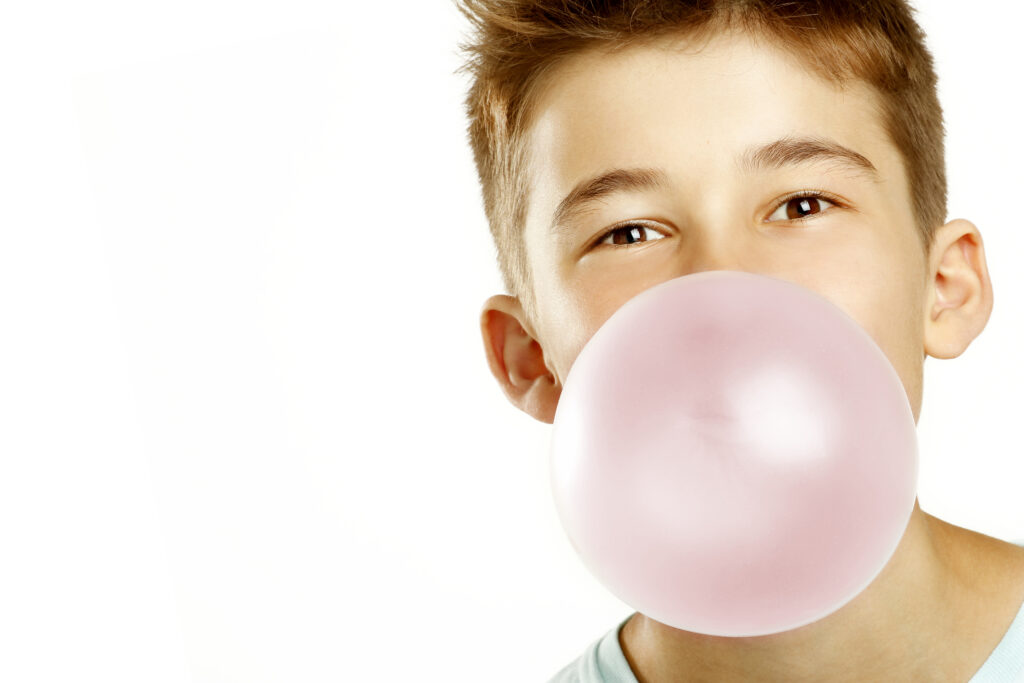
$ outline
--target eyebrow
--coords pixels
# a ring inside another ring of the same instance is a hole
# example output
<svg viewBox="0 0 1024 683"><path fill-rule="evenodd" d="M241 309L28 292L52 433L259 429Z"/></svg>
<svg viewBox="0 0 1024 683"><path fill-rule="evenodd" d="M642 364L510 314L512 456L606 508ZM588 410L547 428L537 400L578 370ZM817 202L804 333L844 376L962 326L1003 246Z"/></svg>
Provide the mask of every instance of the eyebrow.
<svg viewBox="0 0 1024 683"><path fill-rule="evenodd" d="M879 182L879 174L874 165L865 156L830 139L818 137L784 137L773 142L749 149L739 158L739 165L742 171L751 172L774 170L790 165L815 162L828 162L852 172L864 175L874 182Z"/></svg>
<svg viewBox="0 0 1024 683"><path fill-rule="evenodd" d="M620 192L668 188L669 183L667 175L663 170L655 168L634 168L630 169L616 169L580 182L562 199L555 211L551 227L555 229L586 211L591 205L612 194Z"/></svg>
<svg viewBox="0 0 1024 683"><path fill-rule="evenodd" d="M769 171L792 165L827 162L853 173L863 175L873 182L879 182L880 178L877 169L865 156L830 139L818 137L784 137L772 142L749 148L736 160L740 170L749 173ZM595 203L613 194L620 192L665 189L670 185L667 173L660 168L631 168L611 170L577 183L558 205L553 215L551 229L556 232L560 226L583 213Z"/></svg>

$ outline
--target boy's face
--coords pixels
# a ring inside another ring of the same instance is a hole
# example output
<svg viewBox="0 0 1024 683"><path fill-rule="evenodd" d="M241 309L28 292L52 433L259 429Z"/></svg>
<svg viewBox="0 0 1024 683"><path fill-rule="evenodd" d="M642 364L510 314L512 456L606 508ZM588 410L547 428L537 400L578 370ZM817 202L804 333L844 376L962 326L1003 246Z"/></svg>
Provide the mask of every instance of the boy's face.
<svg viewBox="0 0 1024 683"><path fill-rule="evenodd" d="M517 316L542 350L542 361L558 390L584 344L610 315L634 295L665 280L704 270L741 270L791 281L821 294L857 321L881 347L903 381L916 420L920 407L925 321L935 304L930 266L918 236L902 159L882 129L874 94L859 81L842 90L811 73L780 51L742 36L722 34L699 50L663 42L611 54L581 53L558 67L540 93L527 142L530 193L523 238L533 285L534 316ZM565 198L605 173L642 170L645 182L606 182L600 197L565 207ZM523 407L543 420L551 411Z"/></svg>

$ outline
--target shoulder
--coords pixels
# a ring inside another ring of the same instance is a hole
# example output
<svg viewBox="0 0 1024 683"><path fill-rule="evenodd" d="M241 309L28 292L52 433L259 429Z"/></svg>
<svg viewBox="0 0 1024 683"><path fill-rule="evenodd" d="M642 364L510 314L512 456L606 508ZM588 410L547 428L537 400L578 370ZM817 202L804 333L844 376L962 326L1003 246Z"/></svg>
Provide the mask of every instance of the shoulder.
<svg viewBox="0 0 1024 683"><path fill-rule="evenodd" d="M565 666L548 681L548 683L638 683L628 664L619 644L618 633L629 618L627 618L589 645L580 656Z"/></svg>
<svg viewBox="0 0 1024 683"><path fill-rule="evenodd" d="M946 522L928 514L929 525L938 550L944 563L968 586L981 593L997 594L1004 599L1020 591L1020 598L1024 598L1024 539L1016 540L1010 542Z"/></svg>
<svg viewBox="0 0 1024 683"><path fill-rule="evenodd" d="M1000 557L1004 566L1010 586L1015 586L1022 600L1024 600L1024 540L1016 540L1009 542L997 540L995 542L1001 552Z"/></svg>
<svg viewBox="0 0 1024 683"><path fill-rule="evenodd" d="M1010 574L1011 595L1008 612L1015 612L1008 627L1003 625L1006 620L1005 613L993 612L996 622L1003 632L1001 638L981 666L972 677L969 683L991 683L1017 681L1024 681L1024 551L1024 540L1015 540L1010 548L1006 548L1011 569Z"/></svg>
<svg viewBox="0 0 1024 683"><path fill-rule="evenodd" d="M550 679L547 683L603 683L604 679L601 677L598 659L599 646L604 636L588 646L581 655L564 667Z"/></svg>
<svg viewBox="0 0 1024 683"><path fill-rule="evenodd" d="M563 668L550 679L547 683L582 683L580 667L580 659L578 658Z"/></svg>

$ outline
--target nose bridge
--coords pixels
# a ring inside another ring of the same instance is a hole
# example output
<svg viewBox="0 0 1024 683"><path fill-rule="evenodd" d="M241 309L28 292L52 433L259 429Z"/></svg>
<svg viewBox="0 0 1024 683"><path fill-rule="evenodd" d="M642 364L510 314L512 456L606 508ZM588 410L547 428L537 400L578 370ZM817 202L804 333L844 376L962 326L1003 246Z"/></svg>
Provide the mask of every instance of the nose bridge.
<svg viewBox="0 0 1024 683"><path fill-rule="evenodd" d="M743 199L748 190L731 165L731 161L704 149L700 155L693 158L691 167L675 169L680 180L676 186L675 207L679 220L680 240L676 259L679 275L714 270L749 270L756 261L756 236L748 217L744 215L747 204ZM692 168L701 168L701 173L696 175Z"/></svg>
<svg viewBox="0 0 1024 683"><path fill-rule="evenodd" d="M748 227L741 224L737 216L723 212L712 219L701 221L690 226L689 233L688 246L681 255L681 267L688 273L692 273L715 270L739 270L752 272L757 257L752 251L755 245Z"/></svg>

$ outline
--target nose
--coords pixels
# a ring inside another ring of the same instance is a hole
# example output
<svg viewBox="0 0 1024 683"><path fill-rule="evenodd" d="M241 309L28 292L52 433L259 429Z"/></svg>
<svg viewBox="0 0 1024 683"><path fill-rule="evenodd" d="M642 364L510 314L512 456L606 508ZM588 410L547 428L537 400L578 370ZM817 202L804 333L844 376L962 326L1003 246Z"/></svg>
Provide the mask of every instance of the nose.
<svg viewBox="0 0 1024 683"><path fill-rule="evenodd" d="M741 271L755 273L759 272L754 240L735 229L707 230L694 230L690 236L689 243L681 252L679 259L679 276L687 274L716 270Z"/></svg>

